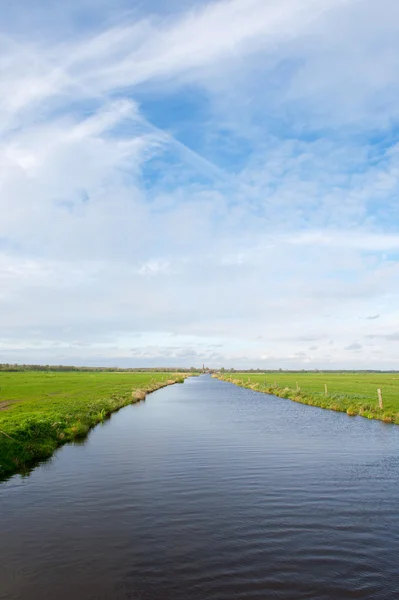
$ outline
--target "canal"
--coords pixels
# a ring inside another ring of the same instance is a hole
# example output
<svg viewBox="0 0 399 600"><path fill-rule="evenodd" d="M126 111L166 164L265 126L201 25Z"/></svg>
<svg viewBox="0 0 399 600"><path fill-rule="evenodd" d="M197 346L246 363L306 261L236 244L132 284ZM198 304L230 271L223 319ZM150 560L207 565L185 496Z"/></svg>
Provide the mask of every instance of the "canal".
<svg viewBox="0 0 399 600"><path fill-rule="evenodd" d="M0 485L0 599L7 600L133 599L138 600L299 600L394 599L399 597L399 427L315 408L234 386L206 375L154 392L145 402L122 409L107 422L95 428L84 443L65 446L50 461L37 467L28 477L15 476Z"/></svg>

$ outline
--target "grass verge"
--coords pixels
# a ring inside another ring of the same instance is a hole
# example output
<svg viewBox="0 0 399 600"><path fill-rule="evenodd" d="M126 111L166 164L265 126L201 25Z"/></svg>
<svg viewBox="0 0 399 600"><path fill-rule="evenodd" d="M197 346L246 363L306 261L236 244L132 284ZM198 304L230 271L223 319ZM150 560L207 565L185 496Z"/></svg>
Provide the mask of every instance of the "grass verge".
<svg viewBox="0 0 399 600"><path fill-rule="evenodd" d="M386 423L399 424L399 375L394 373L370 374L364 373L327 374L270 372L265 374L256 374L238 373L226 375L218 374L217 378L239 386L287 399L304 404L334 411L344 412L349 416L361 416L366 418L380 420ZM382 391L384 400L382 409L378 406L377 391L377 385ZM330 392L321 391L325 385Z"/></svg>
<svg viewBox="0 0 399 600"><path fill-rule="evenodd" d="M50 457L58 447L68 442L80 440L86 437L91 428L107 419L112 413L129 404L144 400L146 395L165 386L183 382L188 375L175 373L132 373L84 372L64 373L24 371L26 372L0 373L0 479L4 479L15 473L28 473L35 464Z"/></svg>

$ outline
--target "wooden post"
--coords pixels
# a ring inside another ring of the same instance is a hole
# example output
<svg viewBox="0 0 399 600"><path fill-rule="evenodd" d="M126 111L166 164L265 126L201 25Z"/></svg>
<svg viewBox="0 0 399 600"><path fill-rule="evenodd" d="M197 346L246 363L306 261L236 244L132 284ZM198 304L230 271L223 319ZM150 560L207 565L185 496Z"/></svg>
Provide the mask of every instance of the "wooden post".
<svg viewBox="0 0 399 600"><path fill-rule="evenodd" d="M381 389L377 389L379 404L380 409L383 409L383 404L382 393Z"/></svg>
<svg viewBox="0 0 399 600"><path fill-rule="evenodd" d="M276 381L275 383L274 381L274 386L277 387Z"/></svg>
<svg viewBox="0 0 399 600"><path fill-rule="evenodd" d="M328 395L328 391L327 384L325 384L325 395L327 396Z"/></svg>
<svg viewBox="0 0 399 600"><path fill-rule="evenodd" d="M298 392L300 389L297 381L296 383L296 391Z"/></svg>

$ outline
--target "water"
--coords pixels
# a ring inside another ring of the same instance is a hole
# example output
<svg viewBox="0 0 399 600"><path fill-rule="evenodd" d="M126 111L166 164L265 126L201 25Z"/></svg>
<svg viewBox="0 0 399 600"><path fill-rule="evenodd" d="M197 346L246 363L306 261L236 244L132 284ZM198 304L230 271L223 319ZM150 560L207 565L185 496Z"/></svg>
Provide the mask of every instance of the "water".
<svg viewBox="0 0 399 600"><path fill-rule="evenodd" d="M0 485L0 598L16 600L74 599L196 600L275 599L294 600L399 599L399 427L318 409L267 396L203 376L153 393L145 403L125 408L112 416L111 420L93 430L85 444L64 446L51 461L36 468L27 479L17 476Z"/></svg>

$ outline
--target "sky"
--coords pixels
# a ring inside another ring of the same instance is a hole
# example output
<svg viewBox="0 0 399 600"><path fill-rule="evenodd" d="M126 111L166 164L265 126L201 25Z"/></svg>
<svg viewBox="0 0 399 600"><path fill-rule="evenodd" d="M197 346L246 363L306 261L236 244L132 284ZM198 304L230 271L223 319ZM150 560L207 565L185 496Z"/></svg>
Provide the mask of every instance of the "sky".
<svg viewBox="0 0 399 600"><path fill-rule="evenodd" d="M213 1L43 0L0 1L0 362L138 367L149 366L198 366L273 369L399 369L399 3L394 0L224 0Z"/></svg>

